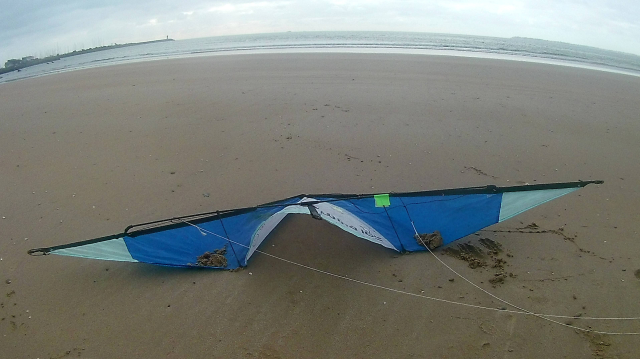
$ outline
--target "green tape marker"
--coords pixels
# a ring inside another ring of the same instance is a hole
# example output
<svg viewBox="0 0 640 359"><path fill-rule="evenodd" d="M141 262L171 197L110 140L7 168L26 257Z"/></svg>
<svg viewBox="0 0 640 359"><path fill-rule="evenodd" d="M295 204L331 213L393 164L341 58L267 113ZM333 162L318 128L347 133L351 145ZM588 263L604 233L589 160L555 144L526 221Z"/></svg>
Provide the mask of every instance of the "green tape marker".
<svg viewBox="0 0 640 359"><path fill-rule="evenodd" d="M378 195L374 195L375 202L375 206L377 207L381 207L390 206L390 201L389 194L376 194Z"/></svg>

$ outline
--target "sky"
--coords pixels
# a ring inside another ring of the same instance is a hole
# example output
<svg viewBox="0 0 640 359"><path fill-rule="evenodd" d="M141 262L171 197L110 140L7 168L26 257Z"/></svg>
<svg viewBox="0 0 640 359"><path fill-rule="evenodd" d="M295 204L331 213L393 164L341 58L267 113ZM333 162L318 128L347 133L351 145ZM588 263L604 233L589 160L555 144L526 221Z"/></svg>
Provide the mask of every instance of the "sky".
<svg viewBox="0 0 640 359"><path fill-rule="evenodd" d="M298 31L409 31L505 37L518 36L573 43L640 55L640 1L634 0L473 0L395 1L372 0L246 1L241 0L219 1L195 0L174 1L156 0L0 0L0 68L7 59L28 56L43 57L49 55L116 43L141 42L169 37L177 40L224 35Z"/></svg>

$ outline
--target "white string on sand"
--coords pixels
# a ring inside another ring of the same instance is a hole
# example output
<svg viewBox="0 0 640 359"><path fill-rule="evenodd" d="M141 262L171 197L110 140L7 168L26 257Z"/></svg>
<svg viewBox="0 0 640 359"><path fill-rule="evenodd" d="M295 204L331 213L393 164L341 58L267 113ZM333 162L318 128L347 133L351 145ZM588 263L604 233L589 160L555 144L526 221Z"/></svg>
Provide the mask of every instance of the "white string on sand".
<svg viewBox="0 0 640 359"><path fill-rule="evenodd" d="M517 309L522 313L535 316L541 319L563 326L582 331L601 334L616 335L639 335L640 333L623 332L608 332L592 330L564 323L550 318L551 317L560 317L558 316L553 316L535 313L516 305L497 296L474 283L456 271L435 255L422 239L416 229L413 221L410 221L416 235L416 237L429 252L432 256L453 273L476 288L495 299L509 306Z"/></svg>
<svg viewBox="0 0 640 359"><path fill-rule="evenodd" d="M634 320L639 318L605 318L564 316L560 315L542 314L532 312L510 303L498 297L478 286L454 270L440 259L425 245L428 250L437 260L454 273L472 285L494 298L518 310L512 310L488 307L434 297L413 293L351 278L312 267L299 263L256 249L255 252L297 266L326 275L345 280L368 286L397 293L445 303L479 309L515 314L528 315L532 315L559 325L585 332L610 335L640 335L640 332L612 332L600 331L574 326L551 319L549 317L560 318L591 320ZM210 234L235 244L249 249L250 247L205 229L182 219L177 220L194 227L203 235ZM418 234L412 221L411 223L417 235Z"/></svg>

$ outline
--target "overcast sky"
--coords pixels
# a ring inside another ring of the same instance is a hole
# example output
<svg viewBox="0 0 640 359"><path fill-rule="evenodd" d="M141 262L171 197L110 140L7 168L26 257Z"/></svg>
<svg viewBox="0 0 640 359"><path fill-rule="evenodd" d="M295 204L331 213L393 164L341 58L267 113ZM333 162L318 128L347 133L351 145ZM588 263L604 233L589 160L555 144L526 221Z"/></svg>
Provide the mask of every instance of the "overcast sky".
<svg viewBox="0 0 640 359"><path fill-rule="evenodd" d="M222 35L293 31L371 30L433 32L506 37L521 36L573 43L632 53L640 55L640 1L588 0L465 0L405 1L361 0L347 1L248 1L236 0L226 1L106 0L0 0L0 68L8 58L19 58L29 55L42 56L115 43L137 42L170 37L177 40Z"/></svg>

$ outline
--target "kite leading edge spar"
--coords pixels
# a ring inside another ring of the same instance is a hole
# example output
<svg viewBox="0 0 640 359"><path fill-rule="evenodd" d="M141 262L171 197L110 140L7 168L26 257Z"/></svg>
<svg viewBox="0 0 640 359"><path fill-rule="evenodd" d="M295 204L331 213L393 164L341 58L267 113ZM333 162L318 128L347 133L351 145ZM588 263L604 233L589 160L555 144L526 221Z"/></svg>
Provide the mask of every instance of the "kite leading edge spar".
<svg viewBox="0 0 640 359"><path fill-rule="evenodd" d="M252 255L273 229L289 214L306 214L328 222L356 236L399 252L427 250L415 239L415 233L426 234L439 232L441 239L438 244L445 245L491 225L504 221L534 207L579 189L591 183L599 184L603 181L579 181L575 182L540 184L505 187L490 186L385 194L334 194L300 195L258 206L197 214L129 226L122 233L53 247L32 249L28 253L32 255L53 254L114 261L139 262L178 267L207 267L223 269L233 269L246 266Z"/></svg>

